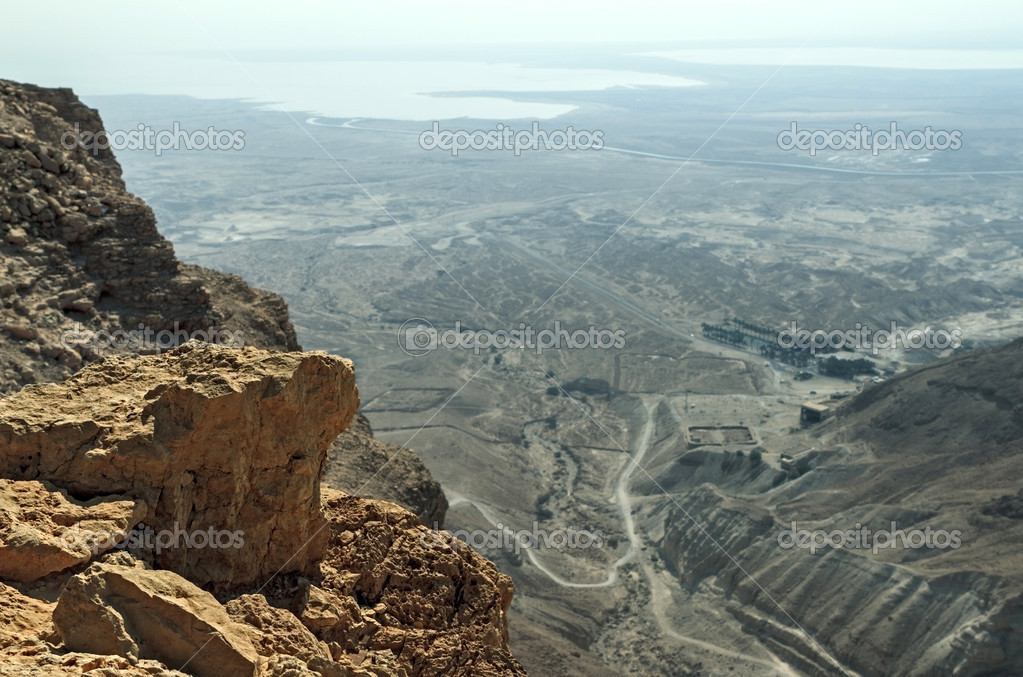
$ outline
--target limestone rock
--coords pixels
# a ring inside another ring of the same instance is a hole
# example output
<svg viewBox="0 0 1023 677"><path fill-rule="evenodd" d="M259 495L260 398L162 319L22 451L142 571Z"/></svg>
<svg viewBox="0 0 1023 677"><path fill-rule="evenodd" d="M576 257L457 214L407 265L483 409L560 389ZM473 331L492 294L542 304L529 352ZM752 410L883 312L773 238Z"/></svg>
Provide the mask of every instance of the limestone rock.
<svg viewBox="0 0 1023 677"><path fill-rule="evenodd" d="M14 245L23 245L28 242L28 238L23 228L13 228L8 232L7 239L7 243Z"/></svg>
<svg viewBox="0 0 1023 677"><path fill-rule="evenodd" d="M410 513L391 503L355 498L334 490L324 489L324 504L330 527L329 551L320 566L319 587L337 597L352 597L360 601L360 615L371 624L369 636L359 641L370 658L388 652L396 657L398 665L426 669L422 657L429 654L428 665L443 666L443 674L471 676L521 675L526 674L508 650L507 613L513 595L512 579L498 571L495 565L468 548L443 546L454 543L454 538L428 529ZM422 674L414 668L408 674ZM341 607L350 619L351 612ZM301 612L306 620L312 615Z"/></svg>
<svg viewBox="0 0 1023 677"><path fill-rule="evenodd" d="M328 453L325 483L332 488L352 494L394 502L413 512L427 525L443 527L448 504L441 486L430 474L423 463L413 451L374 439L369 421L361 414L357 414L351 426L332 443Z"/></svg>
<svg viewBox="0 0 1023 677"><path fill-rule="evenodd" d="M0 628L4 628L0 635L0 650L4 650L24 642L40 642L54 635L54 629L51 621L52 605L25 595L11 586L0 583ZM0 664L5 663L0 657Z"/></svg>
<svg viewBox="0 0 1023 677"><path fill-rule="evenodd" d="M15 396L0 400L0 476L26 480L47 480L80 496L126 495L146 503L145 523L157 532L186 533L156 555L157 566L175 571L201 585L221 587L261 583L282 569L302 571L321 558L326 537L319 494L326 447L349 422L359 404L351 362L321 353L273 353L252 348L234 349L194 341L156 357L114 358L88 368L61 383L26 387ZM231 544L222 538L214 548L213 534L236 534Z"/></svg>
<svg viewBox="0 0 1023 677"><path fill-rule="evenodd" d="M361 609L353 597L336 595L306 581L300 586L300 592L293 601L292 611L315 636L329 643L336 644L349 653L358 652L363 637L370 635L381 627L378 622L364 618Z"/></svg>
<svg viewBox="0 0 1023 677"><path fill-rule="evenodd" d="M231 601L226 606L228 614L237 622L251 627L259 632L252 633L253 644L260 655L270 657L279 654L297 657L307 662L317 657L328 661L332 658L326 644L322 644L301 622L294 614L289 611L271 606L263 595L249 593Z"/></svg>
<svg viewBox="0 0 1023 677"><path fill-rule="evenodd" d="M62 591L53 614L53 620L66 646L73 651L123 656L131 660L154 659L198 677L221 677L225 675L257 675L260 659L247 634L241 626L233 621L215 598L173 572L154 571L103 564L93 564L84 572L71 578Z"/></svg>
<svg viewBox="0 0 1023 677"><path fill-rule="evenodd" d="M21 324L11 323L7 323L2 326L2 329L16 339L27 340L31 340L38 337L38 332L35 328Z"/></svg>
<svg viewBox="0 0 1023 677"><path fill-rule="evenodd" d="M153 211L125 188L120 167L110 149L88 149L75 144L74 130L95 132L104 128L98 113L82 104L69 89L47 89L0 80L0 217L0 299L0 326L25 309L34 309L50 295L81 291L64 309L72 313L42 312L26 323L15 322L13 335L36 346L28 352L0 338L0 375L10 373L13 377L0 377L0 393L14 392L32 381L18 377L26 370L34 370L42 382L65 378L87 362L124 351L112 348L102 339L107 333L135 330L140 323L155 333L178 326L188 332L228 331L248 345L278 350L300 350L284 301L277 295L249 287L239 278L179 262L170 243L157 230ZM79 350L62 346L61 337L71 331L92 332L100 337ZM38 350L41 345L53 346L54 356Z"/></svg>
<svg viewBox="0 0 1023 677"><path fill-rule="evenodd" d="M121 656L93 654L80 652L52 652L47 644L38 642L25 642L18 646L0 650L0 677L65 677L69 675L87 675L91 677L191 677L185 673L170 669L158 661L150 660L130 660Z"/></svg>
<svg viewBox="0 0 1023 677"><path fill-rule="evenodd" d="M93 556L112 549L128 531L142 520L146 508L141 501L119 500L115 497L98 499L85 503L69 498L66 493L37 481L14 481L0 478L0 579L17 582L30 582L88 561Z"/></svg>

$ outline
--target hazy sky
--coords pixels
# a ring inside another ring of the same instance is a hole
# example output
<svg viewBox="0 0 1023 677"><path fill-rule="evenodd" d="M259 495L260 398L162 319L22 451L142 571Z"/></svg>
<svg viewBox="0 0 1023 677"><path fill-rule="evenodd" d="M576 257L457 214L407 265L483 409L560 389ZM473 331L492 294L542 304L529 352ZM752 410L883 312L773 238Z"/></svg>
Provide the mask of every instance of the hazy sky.
<svg viewBox="0 0 1023 677"><path fill-rule="evenodd" d="M851 42L863 46L896 46L924 38L939 46L968 43L991 48L1019 47L1023 30L1023 3L1016 1L956 0L823 2L819 0L709 0L704 2L632 0L610 2L539 0L412 0L292 0L220 2L213 0L181 0L169 3L146 0L106 0L88 4L77 0L6 0L3 14L6 27L0 53L2 59L71 57L95 50L138 51L217 48L202 27L227 49L276 47L293 48L368 45L413 45L550 42L661 41L701 39L780 39L796 42L814 34L818 40Z"/></svg>
<svg viewBox="0 0 1023 677"><path fill-rule="evenodd" d="M882 48L971 48L974 52L960 61L990 67L1021 67L1023 56L1023 1L962 0L823 2L819 0L774 1L764 0L653 1L461 0L252 0L246 1L180 0L171 3L148 0L104 0L90 5L77 0L4 0L4 36L0 44L0 77L52 87L70 86L80 95L145 93L290 102L299 109L340 115L333 103L309 100L309 91L346 88L349 93L370 76L356 71L348 83L335 59L329 73L319 74L329 49L374 60L385 54L409 61L422 58L451 59L451 52L438 46L474 45L473 59L516 62L516 54L571 52L572 44L622 42L623 53L655 52L687 61L745 58L735 47L781 47L771 57L756 51L764 64L833 63L867 66L941 67L950 62L917 51L910 60L901 50L893 59ZM459 77L459 68L447 65L435 69L445 82L408 82L407 93L466 89L524 89L488 73L475 80ZM836 46L871 48L872 56L856 51L851 59L829 49L826 59L812 48ZM548 57L541 65L579 67L582 63ZM378 89L397 88L392 76L380 76L375 83ZM705 49L694 59L693 48L726 47L716 55ZM617 76L626 84L637 84L635 75ZM427 47L413 54L398 47ZM614 55L602 48L588 55ZM534 69L527 74L534 79L543 75ZM489 51L480 45L507 46ZM976 49L1001 50L982 55ZM595 67L613 68L610 60ZM559 50L537 44L565 46ZM415 69L401 68L406 77Z"/></svg>

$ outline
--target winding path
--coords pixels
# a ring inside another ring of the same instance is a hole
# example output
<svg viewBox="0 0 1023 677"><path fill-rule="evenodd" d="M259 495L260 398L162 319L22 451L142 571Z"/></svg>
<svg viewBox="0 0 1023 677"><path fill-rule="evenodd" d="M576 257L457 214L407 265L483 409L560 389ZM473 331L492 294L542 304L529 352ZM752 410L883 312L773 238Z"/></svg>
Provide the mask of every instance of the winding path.
<svg viewBox="0 0 1023 677"><path fill-rule="evenodd" d="M641 542L636 532L632 511L632 497L628 491L631 478L647 454L656 425L654 415L657 405L663 399L659 396L641 395L641 399L646 411L646 420L636 444L636 450L624 467L617 481L614 494L615 502L621 515L629 542L628 551L611 564L606 578L602 581L590 583L580 583L567 580L549 569L532 547L523 549L530 563L558 585L569 588L599 588L611 586L617 582L619 568L633 559L640 550ZM683 635L673 629L667 617L667 604L672 596L670 589L658 576L649 562L640 561L640 567L648 582L651 601L651 611L662 633L677 641L721 655L762 666L783 677L798 677L798 673L763 646L770 659L765 659L749 654L730 650L712 643ZM464 504L472 505L493 527L501 523L486 505L463 496L452 494L448 507ZM510 536L514 536L514 530L502 524L503 531Z"/></svg>

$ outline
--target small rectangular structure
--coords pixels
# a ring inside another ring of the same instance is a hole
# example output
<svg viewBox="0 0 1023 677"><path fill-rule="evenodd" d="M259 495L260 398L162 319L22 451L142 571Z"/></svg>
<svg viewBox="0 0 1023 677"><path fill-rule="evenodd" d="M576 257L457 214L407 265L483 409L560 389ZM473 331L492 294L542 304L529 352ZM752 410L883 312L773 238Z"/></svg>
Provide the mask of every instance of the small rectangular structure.
<svg viewBox="0 0 1023 677"><path fill-rule="evenodd" d="M685 429L686 442L688 447L693 447L709 445L718 446L729 444L756 444L756 439L752 431L747 426L735 425L733 426L690 426Z"/></svg>
<svg viewBox="0 0 1023 677"><path fill-rule="evenodd" d="M800 408L800 423L801 427L806 427L820 422L832 414L831 408L827 405L807 401L803 403Z"/></svg>

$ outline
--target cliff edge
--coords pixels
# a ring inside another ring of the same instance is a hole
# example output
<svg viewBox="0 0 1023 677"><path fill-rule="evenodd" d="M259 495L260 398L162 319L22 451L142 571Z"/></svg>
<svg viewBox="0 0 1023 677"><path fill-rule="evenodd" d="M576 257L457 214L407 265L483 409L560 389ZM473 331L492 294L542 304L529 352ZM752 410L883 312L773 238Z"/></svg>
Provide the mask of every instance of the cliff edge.
<svg viewBox="0 0 1023 677"><path fill-rule="evenodd" d="M22 666L24 674L139 674L376 676L525 674L508 651L507 615L513 583L492 564L444 533L428 529L413 514L391 503L358 498L321 486L329 445L351 420L359 404L351 362L322 353L276 353L253 348L229 348L193 341L160 355L107 359L59 383L29 386L0 401L0 604L12 622L0 635L0 664Z"/></svg>

